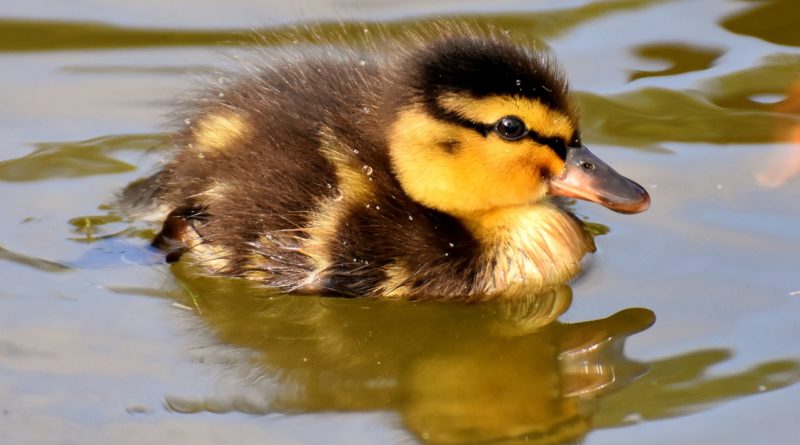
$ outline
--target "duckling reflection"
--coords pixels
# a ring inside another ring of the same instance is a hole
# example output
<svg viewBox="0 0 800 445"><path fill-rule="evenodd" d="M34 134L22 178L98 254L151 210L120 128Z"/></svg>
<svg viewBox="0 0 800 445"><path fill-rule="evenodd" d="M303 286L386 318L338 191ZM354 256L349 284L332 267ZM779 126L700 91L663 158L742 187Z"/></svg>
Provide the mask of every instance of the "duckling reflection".
<svg viewBox="0 0 800 445"><path fill-rule="evenodd" d="M645 367L624 357L623 344L626 338L651 326L655 315L647 309L628 309L604 319L571 324L555 321L571 304L572 292L566 285L537 299L511 304L471 305L281 296L266 298L243 282L191 278L181 280L199 311L203 322L230 353L230 345L246 352L239 362L247 394L240 397L227 395L199 400L168 397L167 407L180 412L212 411L283 412L358 411L396 411L407 429L426 443L560 443L581 438L589 430L599 397L628 385ZM188 270L176 265L176 275L185 277Z"/></svg>

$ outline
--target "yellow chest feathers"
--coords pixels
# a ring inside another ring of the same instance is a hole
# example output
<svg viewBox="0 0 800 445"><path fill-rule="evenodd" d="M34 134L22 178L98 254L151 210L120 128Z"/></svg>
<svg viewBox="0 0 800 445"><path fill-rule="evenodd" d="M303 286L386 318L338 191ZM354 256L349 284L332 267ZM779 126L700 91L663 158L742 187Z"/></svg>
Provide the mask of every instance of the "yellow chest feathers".
<svg viewBox="0 0 800 445"><path fill-rule="evenodd" d="M467 219L467 225L485 249L484 258L488 265L481 279L483 284L481 292L488 295L503 293L512 298L518 295L542 292L567 281L579 272L579 262L586 253L594 251L594 242L579 221L548 201L542 201L531 205L497 209Z"/></svg>

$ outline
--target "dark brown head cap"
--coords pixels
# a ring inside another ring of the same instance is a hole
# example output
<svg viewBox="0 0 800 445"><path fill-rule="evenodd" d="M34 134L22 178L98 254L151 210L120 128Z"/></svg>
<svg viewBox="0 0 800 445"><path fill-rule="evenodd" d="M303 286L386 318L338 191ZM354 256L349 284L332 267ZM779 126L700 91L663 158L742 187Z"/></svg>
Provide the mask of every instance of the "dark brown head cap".
<svg viewBox="0 0 800 445"><path fill-rule="evenodd" d="M411 86L415 96L425 102L434 101L443 94L450 93L466 94L478 98L495 95L518 96L539 100L544 104L568 116L575 117L576 113L569 91L566 79L554 59L546 52L523 47L507 36L490 35L484 36L453 36L436 39L424 45L414 57L414 70L411 77Z"/></svg>

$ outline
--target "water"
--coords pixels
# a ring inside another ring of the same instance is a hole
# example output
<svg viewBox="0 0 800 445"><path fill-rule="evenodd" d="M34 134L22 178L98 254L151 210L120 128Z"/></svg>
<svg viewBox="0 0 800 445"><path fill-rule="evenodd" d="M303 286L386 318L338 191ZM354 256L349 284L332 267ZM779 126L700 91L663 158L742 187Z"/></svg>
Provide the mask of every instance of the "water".
<svg viewBox="0 0 800 445"><path fill-rule="evenodd" d="M0 442L14 444L82 443L220 443L241 442L330 444L515 442L557 443L583 437L587 444L669 443L794 444L800 407L800 273L798 147L790 141L800 132L800 35L795 20L800 12L797 1L653 0L517 2L294 2L290 6L245 0L233 2L85 2L70 6L47 0L36 3L7 2L0 9L1 104L0 200L4 205L0 234ZM269 296L235 281L198 279L182 265L166 266L146 246L154 226L113 217L105 206L119 188L157 168L166 145L164 129L171 107L197 78L219 79L236 64L223 48L249 42L248 28L267 29L266 44L290 43L289 24L354 17L366 23L345 26L350 37L385 21L393 34L434 14L450 14L493 23L544 39L565 66L580 101L585 140L599 156L649 189L654 204L644 215L624 216L581 202L575 211L593 221L599 249L580 278L532 306L468 306Z"/></svg>

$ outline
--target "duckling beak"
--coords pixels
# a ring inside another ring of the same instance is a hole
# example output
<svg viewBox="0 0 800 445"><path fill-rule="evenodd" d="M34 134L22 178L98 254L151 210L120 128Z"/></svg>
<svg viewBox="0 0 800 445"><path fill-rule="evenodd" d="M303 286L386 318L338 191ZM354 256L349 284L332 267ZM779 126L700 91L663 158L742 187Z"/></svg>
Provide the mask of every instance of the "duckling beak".
<svg viewBox="0 0 800 445"><path fill-rule="evenodd" d="M553 195L580 199L598 203L616 212L629 214L642 212L648 208L650 203L649 195L645 189L635 182L621 175L612 168L589 151L586 147L570 148L567 153L565 171L559 176L551 179L549 183L549 193Z"/></svg>

